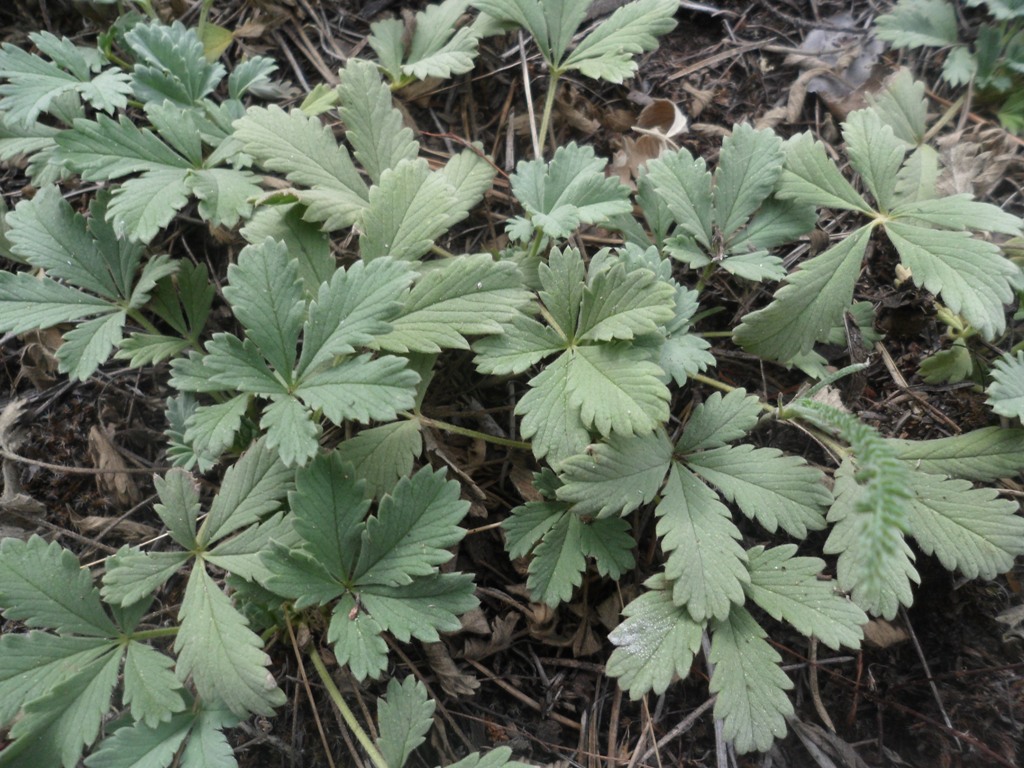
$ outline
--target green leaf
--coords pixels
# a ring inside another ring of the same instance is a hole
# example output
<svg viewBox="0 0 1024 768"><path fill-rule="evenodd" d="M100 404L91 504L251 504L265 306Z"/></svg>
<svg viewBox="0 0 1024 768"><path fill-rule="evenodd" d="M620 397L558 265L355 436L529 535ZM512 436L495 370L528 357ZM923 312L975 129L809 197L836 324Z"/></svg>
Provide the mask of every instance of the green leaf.
<svg viewBox="0 0 1024 768"><path fill-rule="evenodd" d="M576 248L554 249L549 254L547 264L542 263L537 270L542 288L539 295L550 315L550 320L561 337L567 340L575 339L576 331L585 283L586 270L580 253Z"/></svg>
<svg viewBox="0 0 1024 768"><path fill-rule="evenodd" d="M234 135L242 144L244 151L253 156L262 167L285 175L290 182L307 186L309 190L296 190L299 199L308 206L304 219L323 222L327 231L349 227L359 219L369 200L368 189L345 148L337 143L330 130L317 119L294 110L288 114L273 104L266 108L252 107L234 125Z"/></svg>
<svg viewBox="0 0 1024 768"><path fill-rule="evenodd" d="M124 548L108 559L104 575L102 593L105 600L112 605L129 606L151 595L180 570L187 563L191 556L189 552L176 551L168 552L145 552Z"/></svg>
<svg viewBox="0 0 1024 768"><path fill-rule="evenodd" d="M557 8L558 13L552 13L550 9L538 0L474 0L473 5L498 20L513 22L529 31L549 65L558 66L578 27L584 19L591 0L568 0Z"/></svg>
<svg viewBox="0 0 1024 768"><path fill-rule="evenodd" d="M426 688L411 674L401 682L394 678L389 681L385 698L378 698L377 707L379 735L377 745L388 766L402 767L416 748L425 741L426 734L432 725L435 702L427 698Z"/></svg>
<svg viewBox="0 0 1024 768"><path fill-rule="evenodd" d="M884 225L887 235L899 253L901 261L910 269L915 284L939 296L952 312L960 314L989 340L1005 330L1005 317L1003 305L1011 302L1014 296L1013 287L1020 274L1019 268L1004 256L995 244L972 237L971 233L959 231L940 231L903 221L891 220Z"/></svg>
<svg viewBox="0 0 1024 768"><path fill-rule="evenodd" d="M185 709L185 702L180 693L180 685L172 670L174 664L171 659L148 645L137 642L129 642L124 663L124 704L130 707L132 717L138 722L143 722L151 728L155 728L162 722L169 721L172 715Z"/></svg>
<svg viewBox="0 0 1024 768"><path fill-rule="evenodd" d="M450 765L449 768L507 768L527 768L527 764L509 760L513 750L504 746L493 749L485 755L475 752Z"/></svg>
<svg viewBox="0 0 1024 768"><path fill-rule="evenodd" d="M861 175L881 211L889 211L896 201L895 193L898 180L898 174L907 150L906 144L898 138L890 127L884 124L875 110L865 109L852 112L843 125L843 135L852 165Z"/></svg>
<svg viewBox="0 0 1024 768"><path fill-rule="evenodd" d="M915 80L911 71L903 66L889 81L887 87L873 96L867 97L873 108L884 122L892 128L896 136L911 146L916 146L920 149L926 147L924 140L927 129L927 112L928 104L925 94L925 86L923 82Z"/></svg>
<svg viewBox="0 0 1024 768"><path fill-rule="evenodd" d="M227 571L234 576L241 577L238 581L244 584L250 584L255 581L263 582L271 576L271 572L262 561L261 554L276 544L288 547L298 547L302 541L301 536L296 532L293 517L284 512L279 512L257 524L250 525L235 536L222 540L204 554L204 559L211 564ZM263 607L249 604L244 599L240 601L236 598L243 610ZM237 582L228 582L237 588Z"/></svg>
<svg viewBox="0 0 1024 768"><path fill-rule="evenodd" d="M272 399L270 405L265 408L259 426L267 431L266 447L276 449L283 463L287 466L302 466L317 454L318 446L319 427L310 417L309 413L299 401L289 395Z"/></svg>
<svg viewBox="0 0 1024 768"><path fill-rule="evenodd" d="M601 518L611 515L623 515L653 500L661 486L671 462L672 446L661 429L642 436L612 434L607 442L594 445L584 454L571 457L561 464L560 469L564 485L558 489L558 499L571 504L572 511L580 515L590 515Z"/></svg>
<svg viewBox="0 0 1024 768"><path fill-rule="evenodd" d="M346 137L354 149L355 156L375 184L380 184L385 170L397 167L402 160L413 160L418 155L419 148L410 129L404 125L401 113L393 107L390 89L381 82L376 66L372 62L352 57L340 73L341 82L338 87L341 105L339 113L346 128Z"/></svg>
<svg viewBox="0 0 1024 768"><path fill-rule="evenodd" d="M295 490L289 494L289 503L295 518L295 528L305 540L305 548L327 572L340 579L352 579L359 553L362 527L370 502L365 496L363 483L353 474L351 465L346 464L342 455L336 452L321 455L297 473Z"/></svg>
<svg viewBox="0 0 1024 768"><path fill-rule="evenodd" d="M0 607L8 620L23 622L26 626L52 629L62 633L71 633L95 637L115 637L119 632L102 607L88 570L83 569L75 556L55 542L48 544L36 535L27 541L11 538L0 540Z"/></svg>
<svg viewBox="0 0 1024 768"><path fill-rule="evenodd" d="M1015 557L1024 553L1024 519L1017 514L1018 504L999 497L995 488L975 488L966 480L953 479L913 472L911 476L911 513L908 519L909 532L927 554L935 554L945 568L951 570L958 569L969 578L994 578L1012 567Z"/></svg>
<svg viewBox="0 0 1024 768"><path fill-rule="evenodd" d="M418 374L408 369L404 357L386 356L374 359L367 355L360 355L343 361L332 367L303 377L293 394L314 410L322 411L327 418L339 425L348 420L367 423L372 420L389 421L395 419L399 412L413 407L415 403L416 384L419 380Z"/></svg>
<svg viewBox="0 0 1024 768"><path fill-rule="evenodd" d="M833 208L853 210L870 215L872 211L870 207L843 176L833 161L828 158L823 144L814 140L810 132L791 137L785 144L786 160L776 193L781 199L790 199L809 204Z"/></svg>
<svg viewBox="0 0 1024 768"><path fill-rule="evenodd" d="M898 48L914 48L924 46L943 47L958 43L958 31L956 17L953 5L945 0L900 0L890 13L880 15L876 20L876 29L879 38L891 43Z"/></svg>
<svg viewBox="0 0 1024 768"><path fill-rule="evenodd" d="M635 336L656 332L659 326L674 318L675 288L647 269L634 269L627 274L624 266L619 264L593 275L583 292L576 338L580 340L603 341L614 339L633 340Z"/></svg>
<svg viewBox="0 0 1024 768"><path fill-rule="evenodd" d="M363 680L369 677L376 677L388 667L388 646L381 635L382 629L375 619L360 608L350 594L345 594L335 605L329 626L327 638L333 645L337 663L342 666L347 664L350 672L358 680Z"/></svg>
<svg viewBox="0 0 1024 768"><path fill-rule="evenodd" d="M278 509L289 490L294 472L283 465L275 452L268 449L264 441L256 441L225 474L219 492L210 505L209 512L200 529L197 539L204 545L215 542L234 531L258 521Z"/></svg>
<svg viewBox="0 0 1024 768"><path fill-rule="evenodd" d="M246 620L231 604L227 597L212 580L202 565L197 564L190 575L179 614L180 628L174 644L178 657L177 672L180 679L190 676L200 696L204 699L222 702L234 713L241 717L249 713L272 715L275 707L285 703L286 698L267 669L270 659L262 650L262 640L248 628Z"/></svg>
<svg viewBox="0 0 1024 768"><path fill-rule="evenodd" d="M630 532L632 527L628 521L615 517L596 520L581 519L582 525L579 532L581 550L585 556L593 558L599 574L617 580L625 573L634 567L636 563L633 552L637 544Z"/></svg>
<svg viewBox="0 0 1024 768"><path fill-rule="evenodd" d="M819 580L818 576L825 567L824 561L814 557L794 557L797 547L794 543L767 549L758 545L748 552L750 580L745 589L746 595L774 618L787 620L803 634L815 637L829 647L838 650L841 645L857 649L863 635L861 628L869 619L855 604L836 592L831 582Z"/></svg>
<svg viewBox="0 0 1024 768"><path fill-rule="evenodd" d="M506 549L510 557L514 559L526 556L537 542L562 518L568 509L567 503L544 501L542 502L530 502L514 508L511 513L502 523L502 528L505 533Z"/></svg>
<svg viewBox="0 0 1024 768"><path fill-rule="evenodd" d="M565 59L560 68L564 70L575 69L589 77L619 83L635 74L637 67L633 55L657 48L657 36L669 33L677 25L673 17L679 5L674 0L636 0L620 7L583 40Z"/></svg>
<svg viewBox="0 0 1024 768"><path fill-rule="evenodd" d="M167 171L171 169L185 170L190 167L189 162L171 149L150 130L138 127L124 115L120 116L117 122L103 115L98 115L95 121L76 119L71 130L63 131L55 137L59 147L58 156L72 170L91 180L109 180L142 171Z"/></svg>
<svg viewBox="0 0 1024 768"><path fill-rule="evenodd" d="M746 226L728 238L726 247L730 250L722 265L729 270L739 256L751 257L751 253L744 253L748 249L762 252L789 243L812 230L817 220L817 213L813 205L769 197L754 214ZM776 276L775 257L760 256L759 261L765 263L763 270L765 277L760 279L782 279Z"/></svg>
<svg viewBox="0 0 1024 768"><path fill-rule="evenodd" d="M1024 422L1024 352L1018 351L1015 357L1007 353L993 363L992 382L987 389L987 402L997 414L1009 418L1015 418Z"/></svg>
<svg viewBox="0 0 1024 768"><path fill-rule="evenodd" d="M823 473L797 456L785 456L777 449L740 445L712 449L687 456L687 465L697 474L717 487L726 499L736 502L745 515L754 519L772 533L780 526L792 536L803 539L809 530L820 530L825 527L824 513L832 501L832 494L826 486Z"/></svg>
<svg viewBox="0 0 1024 768"><path fill-rule="evenodd" d="M522 205L534 227L553 238L567 238L582 224L600 224L617 215L631 211L627 188L615 177L605 177L604 172L605 161L596 157L593 148L572 143L557 148L549 164L541 160L521 161L510 179L512 191Z"/></svg>
<svg viewBox="0 0 1024 768"><path fill-rule="evenodd" d="M981 482L994 482L1001 478L1013 476L1024 470L1024 430L1017 428L987 427L951 437L919 441L905 440L890 440L898 458L905 462L912 468L929 474L946 476Z"/></svg>
<svg viewBox="0 0 1024 768"><path fill-rule="evenodd" d="M188 736L195 716L190 712L177 715L168 721L151 728L138 720L134 725L120 727L99 746L86 760L84 764L90 768L167 768Z"/></svg>
<svg viewBox="0 0 1024 768"><path fill-rule="evenodd" d="M749 432L756 424L761 411L759 398L747 395L746 390L738 388L723 396L720 392L715 392L705 401L694 408L675 447L677 451L684 453L720 447L740 438Z"/></svg>
<svg viewBox="0 0 1024 768"><path fill-rule="evenodd" d="M652 431L668 419L669 390L660 380L662 370L647 360L643 350L616 345L602 345L579 347L568 351L562 356L568 359L566 383L570 408L579 408L583 423L605 436L615 432L625 434L642 434Z"/></svg>
<svg viewBox="0 0 1024 768"><path fill-rule="evenodd" d="M781 172L784 158L781 139L771 130L754 130L749 124L739 124L734 127L731 135L723 140L718 166L715 173L715 184L713 192L715 222L723 234L727 238L742 227L771 193Z"/></svg>
<svg viewBox="0 0 1024 768"><path fill-rule="evenodd" d="M682 230L706 248L710 248L712 237L712 176L706 169L704 158L694 158L685 148L662 155L648 164L647 176L659 198L665 202L673 218Z"/></svg>
<svg viewBox="0 0 1024 768"><path fill-rule="evenodd" d="M115 355L115 359L127 360L131 368L138 368L155 365L179 354L189 347L188 340L175 337L140 333L133 333L127 338L122 340Z"/></svg>
<svg viewBox="0 0 1024 768"><path fill-rule="evenodd" d="M181 756L181 768L236 768L237 764L234 755L234 749L224 733L222 728L238 726L239 719L223 708L213 708L208 703L199 713L189 739Z"/></svg>
<svg viewBox="0 0 1024 768"><path fill-rule="evenodd" d="M378 584L367 585L359 590L363 605L385 631L392 633L400 642L408 642L413 636L425 642L440 642L439 632L458 632L461 626L458 616L478 606L471 574L462 573L435 573L400 586L389 586Z"/></svg>
<svg viewBox="0 0 1024 768"><path fill-rule="evenodd" d="M449 210L448 227L452 226L465 218L469 213L483 198L485 193L492 187L495 174L495 169L489 157L485 155L479 143L475 143L468 148L450 158L440 171L447 181L453 194L452 204Z"/></svg>
<svg viewBox="0 0 1024 768"><path fill-rule="evenodd" d="M586 561L582 551L581 532L583 525L578 515L568 512L561 515L545 533L533 552L533 558L530 563L527 584L532 598L553 608L571 599L573 589L581 584L583 572L586 568Z"/></svg>
<svg viewBox="0 0 1024 768"><path fill-rule="evenodd" d="M167 226L188 201L188 170L174 168L152 170L139 177L126 180L115 190L108 214L119 236L138 242L149 243L161 229Z"/></svg>
<svg viewBox="0 0 1024 768"><path fill-rule="evenodd" d="M301 610L310 606L326 604L344 594L347 588L305 549L281 544L273 544L259 553L264 572L261 581L266 588L276 594L293 599L295 610Z"/></svg>
<svg viewBox="0 0 1024 768"><path fill-rule="evenodd" d="M69 635L57 635L39 631L9 632L0 637L0 725L6 726L28 702L43 695L84 668L88 667L111 649L111 641L106 638L81 637Z"/></svg>
<svg viewBox="0 0 1024 768"><path fill-rule="evenodd" d="M48 32L30 34L38 48L56 61L49 62L6 42L0 49L0 77L6 81L0 87L0 108L6 115L6 120L15 125L29 126L35 123L41 114L50 111L54 101L69 93L75 93L98 109L108 112L125 108L127 104L126 96L131 92L127 75L114 68L99 72L101 60L94 49L74 47L67 38L59 40Z"/></svg>
<svg viewBox="0 0 1024 768"><path fill-rule="evenodd" d="M327 283L320 285L314 299L309 306L308 315L303 331L303 343L297 370L299 375L331 361L337 356L354 353L356 346L367 346L376 337L387 333L391 328L390 321L398 312L414 274L407 264L382 257L371 262L358 261L348 268L335 271Z"/></svg>
<svg viewBox="0 0 1024 768"><path fill-rule="evenodd" d="M192 450L198 455L205 455L211 457L218 457L232 445L250 403L250 396L242 393L224 402L198 408L185 421L186 429L184 435L184 441L192 446Z"/></svg>
<svg viewBox="0 0 1024 768"><path fill-rule="evenodd" d="M465 532L458 524L468 511L469 503L459 499L459 483L445 480L443 472L423 468L410 478L400 480L392 493L381 500L378 514L367 521L362 540L362 548L352 577L361 584L401 585L410 583L413 577L431 575L437 565L447 562L453 555L448 549L461 540Z"/></svg>
<svg viewBox="0 0 1024 768"><path fill-rule="evenodd" d="M658 696L663 694L676 676L683 678L688 676L696 653L700 648L703 625L693 621L687 611L676 604L664 577L654 576L645 584L649 588L623 608L624 621L609 633L608 639L616 646L607 662L606 674L618 679L619 684L635 701L651 690Z"/></svg>
<svg viewBox="0 0 1024 768"><path fill-rule="evenodd" d="M747 350L775 360L787 361L810 351L815 341L825 340L833 327L841 324L844 310L850 305L863 256L872 232L872 226L864 226L849 235L825 252L802 264L801 268L787 278L787 284L777 291L773 301L768 307L746 315L734 335L737 342Z"/></svg>
<svg viewBox="0 0 1024 768"><path fill-rule="evenodd" d="M19 333L75 321L87 316L109 311L113 306L106 301L45 278L39 279L27 273L13 273L0 271L0 327L6 332Z"/></svg>
<svg viewBox="0 0 1024 768"><path fill-rule="evenodd" d="M28 702L20 720L10 729L9 738L14 742L0 753L0 766L76 766L86 745L91 744L97 736L103 717L109 709L111 696L117 681L121 654L112 648L106 655L90 663L40 697Z"/></svg>
<svg viewBox="0 0 1024 768"><path fill-rule="evenodd" d="M481 373L505 375L522 373L545 357L565 350L566 342L552 327L540 323L525 314L517 314L512 319L510 324L505 326L503 333L491 335L479 340L472 346L476 355L473 362Z"/></svg>
<svg viewBox="0 0 1024 768"><path fill-rule="evenodd" d="M664 573L672 585L671 595L675 604L685 608L694 621L701 622L710 617L725 618L735 605L743 603L743 585L750 580L745 566L747 555L739 544L740 533L732 521L729 512L712 491L690 472L677 464L673 464L662 500L655 509L658 517L657 531L663 549L668 555Z"/></svg>
<svg viewBox="0 0 1024 768"><path fill-rule="evenodd" d="M77 327L64 334L64 342L57 351L56 356L59 362L59 370L74 380L84 381L90 377L100 365L108 360L112 351L122 341L122 330L128 316L123 312L115 312L80 323Z"/></svg>
<svg viewBox="0 0 1024 768"><path fill-rule="evenodd" d="M548 365L530 381L530 389L517 403L514 413L523 416L520 429L523 438L531 440L533 453L538 459L546 457L549 464L556 469L561 462L571 456L583 453L589 442L589 434L582 420L579 407L570 403L570 378L572 357L568 354L564 354Z"/></svg>
<svg viewBox="0 0 1024 768"><path fill-rule="evenodd" d="M379 183L369 189L369 206L362 216L360 242L360 255L366 261L384 256L410 261L418 259L430 249L436 239L448 229L455 202L454 192L443 174L431 171L425 159L401 160L395 167L382 170Z"/></svg>
<svg viewBox="0 0 1024 768"><path fill-rule="evenodd" d="M133 76L133 88L137 97L143 101L160 101L166 98L183 106L195 104L212 92L226 72L220 63L208 61L202 44L195 29L187 28L178 20L169 26L159 23L137 24L124 36L137 58Z"/></svg>
<svg viewBox="0 0 1024 768"><path fill-rule="evenodd" d="M245 326L247 337L251 339L278 373L289 381L296 356L298 339L305 313L305 305L296 262L289 258L285 245L268 239L258 245L246 246L239 255L237 263L228 268L228 284L223 290L238 320Z"/></svg>
<svg viewBox="0 0 1024 768"><path fill-rule="evenodd" d="M198 200L198 209L201 219L229 229L235 226L241 218L248 218L252 211L252 199L263 193L262 189L256 184L257 178L252 173L228 168L211 168L193 172L186 180L187 188Z"/></svg>
<svg viewBox="0 0 1024 768"><path fill-rule="evenodd" d="M201 361L209 382L219 385L222 390L247 392L265 395L281 395L287 393L288 388L282 381L268 366L260 350L251 339L241 340L230 334L217 332L205 345L207 354Z"/></svg>
<svg viewBox="0 0 1024 768"><path fill-rule="evenodd" d="M974 361L965 341L961 338L955 340L948 349L941 350L921 360L918 370L922 380L929 384L958 383L968 378L974 372Z"/></svg>
<svg viewBox="0 0 1024 768"><path fill-rule="evenodd" d="M904 203L896 207L892 212L894 216L922 221L939 229L958 230L969 229L1015 235L1021 235L1022 222L1021 218L1005 211L993 204L976 201L967 192L935 199L918 200Z"/></svg>
<svg viewBox="0 0 1024 768"><path fill-rule="evenodd" d="M793 683L778 665L782 659L765 639L766 633L743 607L733 607L727 619L713 622L710 661L715 665L709 688L712 693L718 694L714 709L715 717L724 723L723 737L733 743L738 752L767 751L775 740L786 734L786 718L793 714L793 708L786 691L793 687Z"/></svg>
<svg viewBox="0 0 1024 768"><path fill-rule="evenodd" d="M342 460L353 464L356 475L365 481L367 493L375 498L391 491L399 479L410 474L413 468L415 458L423 452L423 442L420 425L416 420L403 420L363 430L337 447L336 452Z"/></svg>
<svg viewBox="0 0 1024 768"><path fill-rule="evenodd" d="M192 549L196 544L196 526L200 506L199 501L198 484L191 474L177 468L170 470L163 478L155 477L154 482L161 502L154 505L154 509L168 530L171 537L185 549Z"/></svg>
<svg viewBox="0 0 1024 768"><path fill-rule="evenodd" d="M495 262L488 254L477 254L447 260L444 267L427 272L413 287L399 316L391 321L392 331L374 342L379 348L394 352L438 352L445 348L467 349L469 345L464 336L502 333L505 325L519 314L519 308L530 300L530 294L522 286L522 276L511 262Z"/></svg>
<svg viewBox="0 0 1024 768"><path fill-rule="evenodd" d="M468 72L473 68L477 50L478 32L470 25L457 28L456 23L468 8L468 0L445 0L445 2L430 5L415 15L414 29L406 63L400 66L401 72L421 80L431 77L446 78ZM370 44L377 50L371 35Z"/></svg>
<svg viewBox="0 0 1024 768"><path fill-rule="evenodd" d="M290 256L298 262L300 276L307 294L315 295L321 284L329 280L335 272L336 266L327 235L316 226L302 219L305 207L299 204L262 205L240 231L249 243L261 243L268 237L285 243Z"/></svg>

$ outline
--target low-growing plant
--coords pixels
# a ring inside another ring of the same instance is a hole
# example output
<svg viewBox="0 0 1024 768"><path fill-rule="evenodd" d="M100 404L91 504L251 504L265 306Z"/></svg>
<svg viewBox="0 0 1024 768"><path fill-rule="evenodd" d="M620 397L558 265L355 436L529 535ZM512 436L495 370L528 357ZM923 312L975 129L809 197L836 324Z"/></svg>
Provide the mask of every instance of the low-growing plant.
<svg viewBox="0 0 1024 768"><path fill-rule="evenodd" d="M821 395L859 364L831 374L814 345L836 340L849 314L869 338L871 306L852 301L862 261L891 246L917 285L936 294L961 332L997 342L1006 327L1005 306L1024 285L1019 268L975 231L1020 234L1020 219L966 196L937 197L938 155L926 144L924 91L904 72L865 110L852 113L842 129L849 161L872 199L870 203L808 133L783 141L772 132L735 125L713 172L685 149L666 153L640 175L635 193L608 176L592 149L573 143L518 165L509 182L519 209L507 220L508 247L500 253L450 254L440 241L476 206L492 183L493 167L475 146L431 168L373 64L352 58L334 89L320 88L301 110L242 105L243 84L267 77L270 63L249 64L221 102L212 97L224 74L189 30L146 23L127 30L131 75L56 37L32 38L50 61L7 45L0 66L0 152L31 156L27 171L45 185L5 216L0 248L36 271L0 272L0 329L11 333L71 324L58 355L63 371L85 380L113 354L139 368L169 360L168 457L178 466L156 480L163 544L125 547L101 564L83 568L71 552L37 537L0 543L0 610L25 628L0 637L0 726L11 727L0 765L76 765L134 765L233 766L225 730L251 714L271 715L286 702L264 643L280 636L306 657L374 766L400 768L430 728L434 707L420 681L392 677L377 706L378 738L371 738L338 691L318 649L323 642L358 681L383 676L391 665L387 640L435 642L477 604L472 576L446 568L465 534L460 484L420 461L426 425L533 455L538 499L517 506L501 524L510 556L530 558L526 585L534 599L554 607L571 600L591 565L599 576L621 581L637 568L635 535L646 535L639 510L652 507L658 550L614 631L606 670L634 698L666 691L704 649L722 736L740 751L765 750L786 731L792 683L767 637L778 619L831 648L858 648L869 613L890 617L913 601L916 547L969 577L995 577L1024 552L1024 517L991 484L1024 468L1024 429L992 427L937 440L905 441L886 436ZM629 2L569 51L589 3L573 2L555 23L537 0L472 4L529 30L552 71L548 99L568 70L619 82L634 71L632 59L673 26L673 1ZM756 303L764 281L786 280L767 306L745 314L733 337L752 354L826 377L809 390L773 405L705 374L717 361L713 346L694 326L710 286L724 281ZM524 442L435 421L421 409L444 350L472 350L474 375L526 378L515 408ZM398 21L374 27L377 52L391 84L463 71L469 38L438 23L462 15L468 3L450 1L422 12L408 51L397 46ZM226 321L211 316L217 295L205 267L146 248L192 204L208 224L240 228L247 242L220 280ZM818 206L851 211L868 222L790 272L774 250L811 230ZM800 425L838 466L832 471L763 443L758 428L767 420ZM997 415L1021 418L1023 355L996 360L988 395ZM52 182L73 176L108 182L80 216ZM585 224L620 230L623 244L587 255L574 238ZM516 765L505 748L463 759L459 767ZM193 473L225 467L219 490L206 503ZM329 239L349 233L357 256L340 267ZM681 408L677 394L696 383L721 390ZM797 553L811 532L829 529L820 557ZM153 600L181 592L170 611L150 613ZM170 205L153 192L158 182L180 192ZM46 88L29 86L32 67L49 73ZM338 136L318 116L340 120ZM105 723L119 689L118 717Z"/></svg>
<svg viewBox="0 0 1024 768"><path fill-rule="evenodd" d="M965 8L985 9L988 15L982 22L961 33L954 4L946 0L899 0L890 12L879 16L875 21L878 37L898 48L934 47L947 50L942 66L942 78L954 86L973 83L983 100L996 102L996 112L1000 121L1008 130L1019 133L1024 129L1024 99L1020 91L1024 72L1024 8L1019 3L1000 0L966 0Z"/></svg>

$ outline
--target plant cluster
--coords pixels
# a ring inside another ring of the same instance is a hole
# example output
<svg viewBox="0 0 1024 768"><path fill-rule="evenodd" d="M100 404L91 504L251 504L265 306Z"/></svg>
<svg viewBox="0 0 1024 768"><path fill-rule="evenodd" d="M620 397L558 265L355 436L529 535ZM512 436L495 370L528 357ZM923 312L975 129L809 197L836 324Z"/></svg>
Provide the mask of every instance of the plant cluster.
<svg viewBox="0 0 1024 768"><path fill-rule="evenodd" d="M695 329L709 283L725 281L753 297L767 281L784 281L768 304L743 315L731 338L761 360L801 367L824 393L837 378L815 345L843 340L852 321L871 339L871 306L853 301L861 264L890 247L915 285L933 294L952 322L994 344L1007 334L1006 310L1024 286L1020 269L983 232L1019 236L1022 221L992 205L936 192L940 158L926 142L924 88L903 71L869 108L850 114L842 129L852 182L815 138L734 126L713 169L683 148L651 161L633 191L604 173L605 161L575 142L543 153L558 78L570 71L619 83L673 25L674 0L633 0L571 45L590 2L575 0L554 16L540 0L447 0L416 15L411 36L399 21L377 22L370 42L381 63L350 59L336 88L319 87L298 110L241 101L274 71L266 58L243 61L230 73L207 57L195 30L138 20L94 50L43 33L32 36L35 54L7 44L0 53L0 157L24 156L38 192L4 217L3 255L25 268L0 272L0 331L14 333L60 326L60 370L83 381L113 357L141 369L166 362L175 394L167 403L167 456L177 467L156 480L164 547L125 547L98 567L84 569L69 551L36 537L0 543L0 610L23 628L0 637L0 726L11 727L1 765L91 765L235 766L225 731L250 714L270 715L286 702L264 644L301 626L319 634L304 650L373 764L399 768L426 735L435 708L421 683L392 676L378 707L378 739L371 738L348 709L316 649L322 640L357 680L383 677L391 665L387 640L434 642L477 603L472 576L446 567L465 533L459 483L422 461L424 426L461 432L534 457L537 498L514 509L502 525L509 557L530 556L527 586L534 600L554 607L571 599L588 569L615 581L634 571L641 510L652 505L659 557L613 632L607 670L633 698L666 691L704 649L723 737L739 751L764 750L786 731L792 683L768 637L777 620L831 648L858 648L869 613L889 617L912 602L918 574L909 541L967 577L995 577L1024 552L1024 517L992 484L1024 467L1024 429L991 427L948 438L913 442L889 438L810 390L775 406L705 375L717 362L711 342ZM450 254L438 242L478 204L492 183L494 167L475 145L432 167L392 102L392 88L470 71L481 37L512 25L529 32L551 75L534 159L521 161L509 181L519 211L507 220L508 247L497 253ZM522 440L494 437L430 419L420 409L445 350L468 350L479 376L523 376L525 391L515 404ZM209 227L238 228L246 241L216 290L205 265L162 252L160 237L193 208ZM847 211L864 223L794 269L777 252L813 228L820 208ZM769 419L801 425L836 459L834 472L759 442L756 430ZM995 414L1024 416L1024 352L995 361L988 393ZM621 232L621 245L586 255L572 239L587 224ZM102 184L84 215L61 193L60 182L77 178ZM173 584L183 595L169 622L152 624L151 606ZM515 765L506 747L459 761L459 767ZM696 379L721 390L683 411L679 397ZM219 491L204 504L196 474L224 469ZM826 531L822 557L797 554L810 531ZM330 239L350 235L356 256L339 265ZM488 15L458 26L470 4ZM320 117L327 112L342 125L336 134Z"/></svg>

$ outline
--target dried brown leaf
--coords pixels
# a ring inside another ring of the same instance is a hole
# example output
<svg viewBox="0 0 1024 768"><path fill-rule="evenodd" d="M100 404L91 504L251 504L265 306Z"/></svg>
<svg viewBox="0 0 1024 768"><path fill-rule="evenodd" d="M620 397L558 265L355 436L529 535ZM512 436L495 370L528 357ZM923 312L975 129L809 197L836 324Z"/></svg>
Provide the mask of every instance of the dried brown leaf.
<svg viewBox="0 0 1024 768"><path fill-rule="evenodd" d="M94 426L89 429L88 437L89 453L94 466L98 469L108 470L97 475L97 484L100 491L114 494L119 505L135 505L141 498L141 493L133 476L125 470L129 468L112 441L113 429Z"/></svg>
<svg viewBox="0 0 1024 768"><path fill-rule="evenodd" d="M423 648L431 670L436 676L443 690L449 695L459 697L472 696L480 686L479 680L474 676L463 672L457 667L444 643L434 642L436 643L424 643Z"/></svg>

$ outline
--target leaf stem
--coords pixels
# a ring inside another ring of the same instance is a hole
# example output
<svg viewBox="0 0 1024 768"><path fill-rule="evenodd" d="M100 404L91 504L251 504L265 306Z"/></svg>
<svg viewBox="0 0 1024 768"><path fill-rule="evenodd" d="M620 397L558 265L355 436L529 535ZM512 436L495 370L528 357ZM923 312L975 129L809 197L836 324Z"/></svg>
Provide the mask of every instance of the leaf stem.
<svg viewBox="0 0 1024 768"><path fill-rule="evenodd" d="M389 768L385 759L350 709L336 686L315 646L311 644L309 648L309 656L323 684L332 700L341 713L344 720L368 755L370 759L377 768Z"/></svg>
<svg viewBox="0 0 1024 768"><path fill-rule="evenodd" d="M453 424L437 420L418 414L411 414L411 417L419 420L421 424L443 430L447 432L485 441L496 445L528 451L532 450L531 443L503 438Z"/></svg>
<svg viewBox="0 0 1024 768"><path fill-rule="evenodd" d="M558 81L561 75L560 71L553 69L551 75L549 86L545 99L544 109L543 110L539 135L539 139L542 152L547 142L547 135L550 119L554 104Z"/></svg>

